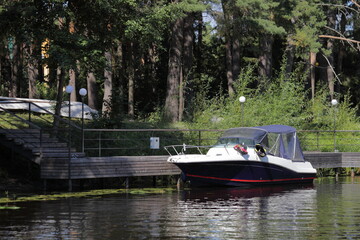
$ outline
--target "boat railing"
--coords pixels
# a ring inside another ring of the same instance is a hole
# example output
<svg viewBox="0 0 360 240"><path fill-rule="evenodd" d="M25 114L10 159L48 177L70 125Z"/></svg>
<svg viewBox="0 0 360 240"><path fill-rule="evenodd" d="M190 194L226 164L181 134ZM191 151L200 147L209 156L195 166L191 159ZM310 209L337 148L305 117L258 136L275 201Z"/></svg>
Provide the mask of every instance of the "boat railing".
<svg viewBox="0 0 360 240"><path fill-rule="evenodd" d="M164 146L164 148L170 156L177 155L184 155L188 153L189 153L193 154L195 149L195 152L202 155L205 154L200 150L203 149L207 149L211 147L212 146L203 146L189 145L183 144L181 145L174 145Z"/></svg>

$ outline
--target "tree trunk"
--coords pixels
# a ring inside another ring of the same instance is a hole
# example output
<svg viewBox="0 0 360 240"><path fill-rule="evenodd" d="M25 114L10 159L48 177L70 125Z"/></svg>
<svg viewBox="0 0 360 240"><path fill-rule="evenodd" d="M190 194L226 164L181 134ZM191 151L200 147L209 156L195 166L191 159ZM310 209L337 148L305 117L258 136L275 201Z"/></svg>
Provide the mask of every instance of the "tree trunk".
<svg viewBox="0 0 360 240"><path fill-rule="evenodd" d="M203 28L204 26L203 21L202 12L198 12L200 13L196 13L196 18L198 23L197 28L197 33L196 35L197 39L196 43L197 42L195 50L196 51L195 53L197 64L197 75L200 76L203 72L203 63L202 65L203 59L202 55L203 47Z"/></svg>
<svg viewBox="0 0 360 240"><path fill-rule="evenodd" d="M184 34L183 41L184 39L183 52L183 56L182 60L183 62L182 77L180 78L179 101L179 121L182 121L185 108L185 99L184 95L186 94L186 88L187 84L192 77L193 51L193 40L194 32L193 30L194 16L191 12L184 20Z"/></svg>
<svg viewBox="0 0 360 240"><path fill-rule="evenodd" d="M102 108L102 113L110 114L111 110L111 106L112 106L111 102L112 96L112 85L113 87L112 78L113 78L112 73L112 55L110 51L107 51L106 53L105 51L106 67L104 71L104 79L105 77L104 86L104 94Z"/></svg>
<svg viewBox="0 0 360 240"><path fill-rule="evenodd" d="M9 91L9 97L17 97L18 87L18 80L20 76L20 48L17 42L15 41L13 45L12 53L11 56L12 56L11 63L11 79Z"/></svg>
<svg viewBox="0 0 360 240"><path fill-rule="evenodd" d="M28 79L28 97L31 98L38 98L37 94L36 81L38 80L39 76L39 67L38 60L37 55L38 57L37 50L37 46L34 44L30 44L27 48L27 55L28 61L27 65Z"/></svg>
<svg viewBox="0 0 360 240"><path fill-rule="evenodd" d="M272 51L273 41L273 36L269 34L265 34L261 37L260 41L260 45L259 50L260 48L261 53L259 57L259 75L262 77L270 79L272 75Z"/></svg>
<svg viewBox="0 0 360 240"><path fill-rule="evenodd" d="M168 68L167 85L167 92L165 102L164 113L166 119L172 122L176 122L179 117L179 89L180 79L182 68L182 63L181 58L183 38L183 28L182 30L183 23L183 19L178 19L173 25L172 34L170 43L169 58Z"/></svg>
<svg viewBox="0 0 360 240"><path fill-rule="evenodd" d="M330 54L327 58L328 62L327 71L327 78L329 90L329 93L331 97L331 100L334 96L334 81L335 77L334 72L334 39L330 38L328 39L327 40L327 49L329 50ZM336 25L336 13L334 10L330 9L328 11L328 26L335 29Z"/></svg>
<svg viewBox="0 0 360 240"><path fill-rule="evenodd" d="M123 44L119 41L117 44L116 50L114 53L114 66L120 66L112 73L113 75L113 85L112 96L111 103L112 101L111 116L113 117L117 117L121 115L124 115L125 112L124 107L124 103L126 98L124 88L125 90L124 84L125 86L125 74L126 76L124 69L126 69L123 50Z"/></svg>
<svg viewBox="0 0 360 240"><path fill-rule="evenodd" d="M90 108L97 109L97 91L96 80L95 76L93 72L89 72L87 75L87 81L88 99L88 104Z"/></svg>
<svg viewBox="0 0 360 240"><path fill-rule="evenodd" d="M130 118L134 118L135 113L134 112L134 94L135 74L135 65L134 67L135 62L134 51L134 46L132 41L129 45L129 61L127 75L128 73L128 114Z"/></svg>
<svg viewBox="0 0 360 240"><path fill-rule="evenodd" d="M59 67L57 69L57 92L56 100L55 113L55 115L53 121L53 127L55 130L55 135L59 125L59 121L57 117L55 116L60 116L61 109L63 98L64 79L65 78L64 69Z"/></svg>
<svg viewBox="0 0 360 240"><path fill-rule="evenodd" d="M240 71L240 42L238 38L236 37L235 36L232 40L232 49L231 47L232 52L231 57L232 55L232 75L233 81L237 81L239 77ZM232 85L232 89L231 93L235 93L235 91Z"/></svg>
<svg viewBox="0 0 360 240"><path fill-rule="evenodd" d="M344 58L346 54L345 48L344 44L338 44L337 62L336 66L337 66L336 70L338 73L342 73L343 71L343 64ZM345 14L343 13L341 14L340 27L340 32L344 32L346 31L347 19ZM335 87L334 86L334 91L336 91Z"/></svg>
<svg viewBox="0 0 360 240"><path fill-rule="evenodd" d="M70 95L70 101L75 102L77 101L77 97L75 96L77 96L76 81L76 71L74 69L70 69L69 72L69 85L73 87L73 90Z"/></svg>
<svg viewBox="0 0 360 240"><path fill-rule="evenodd" d="M233 67L233 55L232 57L233 52L232 47L234 46L232 43L233 38L232 37L232 32L231 27L233 19L232 18L230 14L230 10L231 6L228 6L232 3L228 1L222 1L222 5L225 22L227 26L225 31L225 53L226 69L226 73L228 92L229 95L233 95L235 92L233 85L234 84Z"/></svg>
<svg viewBox="0 0 360 240"><path fill-rule="evenodd" d="M148 48L148 55L150 71L149 77L150 82L155 82L156 80L156 65L157 53L155 43ZM151 84L151 90L152 94L155 94L156 92L156 86L155 84Z"/></svg>
<svg viewBox="0 0 360 240"><path fill-rule="evenodd" d="M316 58L316 53L312 52L310 52L310 74L311 90L311 98L314 99L315 97L315 80Z"/></svg>
<svg viewBox="0 0 360 240"><path fill-rule="evenodd" d="M286 74L287 78L288 78L293 70L294 61L295 53L295 46L293 44L289 43L288 44L286 48Z"/></svg>
<svg viewBox="0 0 360 240"><path fill-rule="evenodd" d="M229 35L225 37L226 44L225 42L225 51L226 57L225 55L226 61L226 72L228 91L229 95L233 95L235 93L233 85L234 83L233 73L232 68L232 59L231 40L229 36Z"/></svg>
<svg viewBox="0 0 360 240"><path fill-rule="evenodd" d="M335 80L333 65L334 67L334 59L333 55L334 47L334 40L332 39L328 39L327 44L327 49L331 51L330 55L326 58L328 58L327 75L328 86L329 88L329 93L331 97L331 100L334 96L334 78Z"/></svg>

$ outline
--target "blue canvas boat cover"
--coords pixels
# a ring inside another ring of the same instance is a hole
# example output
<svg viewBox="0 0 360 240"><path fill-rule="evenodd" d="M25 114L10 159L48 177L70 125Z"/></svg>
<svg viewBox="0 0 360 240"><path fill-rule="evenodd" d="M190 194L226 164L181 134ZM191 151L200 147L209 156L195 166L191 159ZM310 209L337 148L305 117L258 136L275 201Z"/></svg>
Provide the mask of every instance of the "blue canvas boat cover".
<svg viewBox="0 0 360 240"><path fill-rule="evenodd" d="M263 126L256 127L264 130L268 132L267 135L261 143L269 147L269 152L277 156L295 161L305 161L301 147L297 136L296 129L290 126L282 125L267 125Z"/></svg>
<svg viewBox="0 0 360 240"><path fill-rule="evenodd" d="M224 132L223 138L232 137L237 137L249 139L253 139L255 143L258 143L262 145L266 148L268 153L277 156L295 161L305 161L300 145L300 143L297 136L296 129L290 126L282 125L265 125L267 126L233 128Z"/></svg>
<svg viewBox="0 0 360 240"><path fill-rule="evenodd" d="M282 133L286 134L287 133L291 133L296 132L296 129L290 126L284 125L268 125L264 126L259 126L255 128L258 128L263 129L270 133Z"/></svg>

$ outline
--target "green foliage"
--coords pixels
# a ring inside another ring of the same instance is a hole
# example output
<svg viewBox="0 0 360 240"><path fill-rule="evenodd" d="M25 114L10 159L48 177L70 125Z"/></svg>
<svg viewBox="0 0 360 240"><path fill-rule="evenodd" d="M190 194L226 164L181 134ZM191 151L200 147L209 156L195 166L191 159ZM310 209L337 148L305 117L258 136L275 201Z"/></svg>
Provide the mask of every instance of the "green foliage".
<svg viewBox="0 0 360 240"><path fill-rule="evenodd" d="M225 129L233 127L246 126L255 126L273 124L280 124L289 125L301 130L324 130L328 132L310 133L300 133L299 135L306 150L334 151L334 137L333 132L335 126L337 130L360 130L360 121L356 114L357 108L351 107L350 99L349 95L339 96L340 102L335 108L331 105L326 91L320 91L314 100L308 100L306 96L308 95L304 81L306 73L301 74L296 72L289 77L285 72L283 67L276 77L270 81L263 80L259 81L254 73L255 66L249 66L243 70L240 75L239 80L236 84L237 96L231 97L220 95L215 98L206 99L201 92L199 95L203 101L199 101L194 117L193 121L187 123L188 128L197 129ZM342 151L358 151L358 146L353 143L359 139L360 133L348 132L339 132L336 134L337 144L337 150ZM238 100L238 96L246 96L246 101L242 106ZM336 117L336 122L334 127L334 117Z"/></svg>
<svg viewBox="0 0 360 240"><path fill-rule="evenodd" d="M215 99L207 100L203 105L205 108L197 112L194 122L195 126L203 128L221 128L225 129L230 127L263 125L272 124L282 124L291 125L296 127L300 127L303 120L305 118L303 109L306 102L304 86L303 82L293 76L288 79L285 78L285 73L283 72L275 79L271 81L259 81L254 73L255 66L249 66L242 70L239 80L236 84L236 89L238 93L238 97L231 97L219 96ZM241 95L246 96L246 101L242 106L238 100Z"/></svg>
<svg viewBox="0 0 360 240"><path fill-rule="evenodd" d="M332 106L327 94L325 90L319 92L307 109L308 115L311 119L308 119L308 124L304 125L307 129L322 130L334 130L334 116L336 119L336 128L343 130L359 130L359 119L356 114L357 108L352 107L350 102L350 98L347 94L341 100L337 106Z"/></svg>
<svg viewBox="0 0 360 240"><path fill-rule="evenodd" d="M112 111L122 112L111 115L116 117L99 126L118 126L121 119L125 118L128 69L130 65L135 71L135 106L138 116L146 116L152 123L161 121L161 106L166 95L167 64L169 55L168 44L171 22L190 13L199 13L210 9L208 13L216 15L217 26L203 21L199 14L193 14L194 56L190 73L184 78L186 93L186 120L194 120L197 125L221 128L227 125L238 125L242 118L242 124L250 125L281 122L306 128L315 127L331 129L331 111L326 94L311 102L306 99L307 93L302 74L295 73L289 80L278 66L286 46L296 46L297 56L307 60L310 52L322 51L318 35L325 32L327 10L333 8L319 0L289 0L285 1L261 0L200 1L196 0L171 1L99 0L79 1L44 0L36 1L25 0L21 1L0 1L0 54L3 59L7 59L11 52L10 42L24 46L23 52L32 44L39 45L47 39L49 43L47 51L50 57L43 59L39 53L31 56L38 59L38 64L46 64L54 71L59 65L66 69L80 69L76 76L77 86L85 86L87 73L92 70L96 76L98 86L97 99L103 98L105 58L103 52L112 52L113 82ZM240 79L236 84L238 96L243 95L247 97L242 117L237 97L228 98L226 94L227 88L225 65L224 35L239 40L242 72ZM246 68L244 64L250 62L255 64L258 60L259 52L259 38L268 34L277 35L274 39L273 53L274 71L281 71L276 78L269 80L257 79L254 66ZM351 103L358 103L357 88L359 83L358 64L358 53L356 48L348 49L344 47L338 49L339 56L334 59L340 59L340 52L347 51L342 65L343 73L338 74L344 84L342 89L352 89ZM343 35L359 40L359 15L355 10L348 14L347 30ZM343 128L355 127L357 121L352 114L339 109L341 123ZM50 82L50 90L41 84L37 84L39 95L44 98L54 99L56 83ZM10 82L7 75L1 74L0 93L8 94ZM19 78L21 91L27 91L28 83L25 78ZM339 2L335 7L350 8L355 6L349 2ZM15 63L1 62L2 72L12 72L4 68ZM320 80L325 79L325 73L316 70ZM218 4L223 4L224 13L217 9ZM130 57L134 57L134 66L131 65ZM68 31L72 25L74 31ZM295 58L295 64L301 58Z"/></svg>
<svg viewBox="0 0 360 240"><path fill-rule="evenodd" d="M300 56L305 57L311 52L317 53L321 47L321 44L318 40L318 36L321 30L326 24L325 16L319 5L317 0L303 0L297 1L297 0L292 3L293 5L291 12L291 14L287 16L288 19L291 23L288 28L288 39L290 43L298 47L297 51Z"/></svg>
<svg viewBox="0 0 360 240"><path fill-rule="evenodd" d="M286 33L285 29L281 26L280 26L275 22L274 13L279 5L279 2L271 0L239 0L234 4L239 10L240 20L240 22L243 22L244 26L250 30L259 33L282 34ZM233 11L237 11L234 8Z"/></svg>

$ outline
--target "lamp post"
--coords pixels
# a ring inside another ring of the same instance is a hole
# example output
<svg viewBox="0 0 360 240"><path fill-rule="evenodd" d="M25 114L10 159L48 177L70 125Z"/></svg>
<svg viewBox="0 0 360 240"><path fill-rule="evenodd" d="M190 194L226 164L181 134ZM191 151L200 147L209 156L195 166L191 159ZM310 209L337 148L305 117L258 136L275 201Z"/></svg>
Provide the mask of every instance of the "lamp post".
<svg viewBox="0 0 360 240"><path fill-rule="evenodd" d="M82 102L82 152L84 152L84 97L86 96L87 92L88 91L84 88L81 88L79 91L80 96L81 94Z"/></svg>
<svg viewBox="0 0 360 240"><path fill-rule="evenodd" d="M246 100L247 99L243 96L240 96L239 99L240 104L241 108L241 126L244 126L243 119L244 119L243 115L245 114L243 114L244 108L244 106L243 106Z"/></svg>
<svg viewBox="0 0 360 240"><path fill-rule="evenodd" d="M335 152L339 151L336 149L336 106L338 103L339 102L335 99L333 99L332 98L331 103L334 108L333 110L334 114L334 152Z"/></svg>
<svg viewBox="0 0 360 240"><path fill-rule="evenodd" d="M68 190L71 191L72 191L72 187L71 172L71 127L71 96L70 98L71 93L73 90L73 86L69 85L65 88L66 93L70 94L69 95L69 99L68 118L68 155Z"/></svg>

